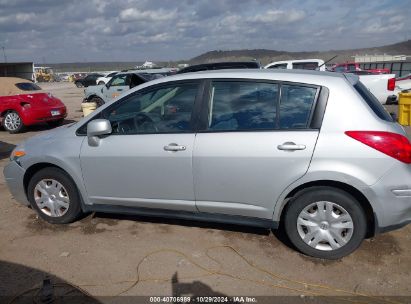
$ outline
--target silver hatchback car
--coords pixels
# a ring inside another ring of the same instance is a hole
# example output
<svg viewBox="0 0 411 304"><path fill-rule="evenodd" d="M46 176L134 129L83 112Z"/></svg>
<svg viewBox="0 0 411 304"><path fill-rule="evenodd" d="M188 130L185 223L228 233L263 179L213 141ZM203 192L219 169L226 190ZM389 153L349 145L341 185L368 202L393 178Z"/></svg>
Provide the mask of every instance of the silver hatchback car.
<svg viewBox="0 0 411 304"><path fill-rule="evenodd" d="M16 200L35 209L44 220L58 224L73 222L83 212L113 212L248 225L271 228L283 227L292 244L303 253L316 257L332 259L343 257L356 249L365 237L400 227L411 221L411 146L401 126L394 122L378 101L359 81L357 76L314 71L223 70L177 75L149 82L132 89L78 122L34 137L16 147L4 172L8 186Z"/></svg>

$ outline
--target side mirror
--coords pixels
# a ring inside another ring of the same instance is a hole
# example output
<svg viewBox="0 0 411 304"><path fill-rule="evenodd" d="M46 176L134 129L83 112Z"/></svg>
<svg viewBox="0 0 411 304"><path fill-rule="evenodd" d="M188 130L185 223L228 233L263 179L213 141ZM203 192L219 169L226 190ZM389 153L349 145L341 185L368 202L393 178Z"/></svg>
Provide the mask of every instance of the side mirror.
<svg viewBox="0 0 411 304"><path fill-rule="evenodd" d="M91 146L95 147L99 145L101 136L108 135L112 133L112 129L111 125L109 121L105 119L97 119L89 122L87 126L87 130L88 144Z"/></svg>

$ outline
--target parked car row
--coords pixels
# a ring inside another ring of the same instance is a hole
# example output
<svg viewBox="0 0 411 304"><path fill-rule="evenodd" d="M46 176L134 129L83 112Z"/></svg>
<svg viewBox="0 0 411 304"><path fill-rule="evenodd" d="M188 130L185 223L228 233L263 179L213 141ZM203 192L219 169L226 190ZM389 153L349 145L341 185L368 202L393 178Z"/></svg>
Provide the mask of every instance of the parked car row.
<svg viewBox="0 0 411 304"><path fill-rule="evenodd" d="M80 78L74 81L74 83L78 88L92 86L96 85L98 79L105 76L105 75L97 73L93 73L88 75L83 78Z"/></svg>
<svg viewBox="0 0 411 304"><path fill-rule="evenodd" d="M124 92L135 87L136 86L146 82L164 77L170 75L170 69L147 69L143 70L126 70L121 72L117 72L108 79L109 74L106 78L109 80L105 83L93 86L89 86L84 90L85 96L83 102L95 102L98 107L105 103L110 101L117 97Z"/></svg>
<svg viewBox="0 0 411 304"><path fill-rule="evenodd" d="M366 237L399 228L411 222L410 202L411 186L411 146L402 127L396 123L355 74L297 70L250 70L227 70L186 73L146 82L131 89L133 78L143 81L135 72L118 73L109 81L107 90L124 84L128 90L113 102L106 104L74 124L40 135L17 146L4 170L5 179L14 198L24 205L31 206L43 220L56 224L74 222L84 212L134 213L142 215L227 223L272 228L282 226L294 247L305 254L319 258L338 259L354 251Z"/></svg>

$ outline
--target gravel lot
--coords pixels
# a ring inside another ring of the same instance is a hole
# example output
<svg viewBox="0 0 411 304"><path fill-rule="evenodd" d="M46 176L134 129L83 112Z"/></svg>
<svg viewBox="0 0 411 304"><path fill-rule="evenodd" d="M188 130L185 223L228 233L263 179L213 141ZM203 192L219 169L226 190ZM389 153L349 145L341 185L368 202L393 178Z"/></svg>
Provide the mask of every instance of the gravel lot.
<svg viewBox="0 0 411 304"><path fill-rule="evenodd" d="M15 202L6 188L4 177L0 174L0 295L12 296L23 292L41 283L47 273L54 282L65 282L75 285L76 289L66 286L66 293L84 292L79 288L94 296L135 295L301 295L321 294L347 296L343 291L378 296L411 296L411 226L364 241L359 250L344 259L336 261L325 261L308 258L291 249L282 240L282 235L265 230L222 225L105 214L90 216L70 225L52 226L38 219L33 211ZM42 84L42 87L62 99L68 108L67 122L78 120L83 115L79 110L84 91L69 83ZM22 134L12 135L0 129L0 140L10 145L0 150L0 168L1 172L8 161L8 155L14 145L33 135L48 130L47 126L37 126ZM397 106L390 106L390 111L395 111ZM136 284L138 270L140 281ZM367 302L377 301L368 297Z"/></svg>

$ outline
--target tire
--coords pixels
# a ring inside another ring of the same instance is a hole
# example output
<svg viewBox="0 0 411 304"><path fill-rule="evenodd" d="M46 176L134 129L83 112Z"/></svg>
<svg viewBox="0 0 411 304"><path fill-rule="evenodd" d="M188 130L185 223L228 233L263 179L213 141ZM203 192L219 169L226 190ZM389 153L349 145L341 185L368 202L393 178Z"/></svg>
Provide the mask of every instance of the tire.
<svg viewBox="0 0 411 304"><path fill-rule="evenodd" d="M75 84L77 88L81 88L85 86L80 82L75 82Z"/></svg>
<svg viewBox="0 0 411 304"><path fill-rule="evenodd" d="M97 85L105 85L105 82L101 81L97 83L99 84Z"/></svg>
<svg viewBox="0 0 411 304"><path fill-rule="evenodd" d="M19 114L15 111L8 111L4 116L2 120L2 123L5 130L12 134L15 134L20 132L24 129L24 125L22 120Z"/></svg>
<svg viewBox="0 0 411 304"><path fill-rule="evenodd" d="M351 253L358 248L365 237L367 229L367 223L364 211L357 200L352 196L346 192L336 188L330 187L314 187L302 191L291 200L285 211L284 222L285 231L290 241L298 250L307 255L318 258L329 259L339 259ZM318 212L323 209L323 213Z"/></svg>
<svg viewBox="0 0 411 304"><path fill-rule="evenodd" d="M63 170L53 167L49 167L41 170L34 174L28 185L27 192L29 201L32 207L44 221L54 224L66 224L75 221L82 213L80 197L76 186L70 177ZM38 203L35 202L37 198Z"/></svg>
<svg viewBox="0 0 411 304"><path fill-rule="evenodd" d="M97 104L97 108L103 105L104 105L105 102L100 98L95 96L96 97L92 97L89 101L90 102L95 102Z"/></svg>
<svg viewBox="0 0 411 304"><path fill-rule="evenodd" d="M63 124L64 120L64 118L63 118L56 120L52 121L48 121L47 123L49 126L54 128L55 127L61 126Z"/></svg>

